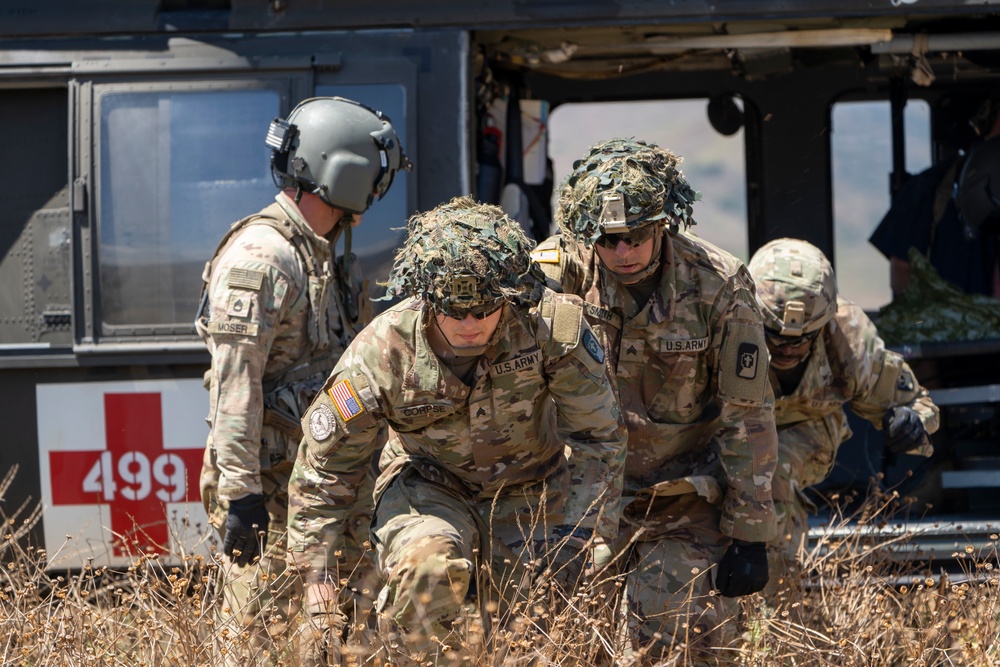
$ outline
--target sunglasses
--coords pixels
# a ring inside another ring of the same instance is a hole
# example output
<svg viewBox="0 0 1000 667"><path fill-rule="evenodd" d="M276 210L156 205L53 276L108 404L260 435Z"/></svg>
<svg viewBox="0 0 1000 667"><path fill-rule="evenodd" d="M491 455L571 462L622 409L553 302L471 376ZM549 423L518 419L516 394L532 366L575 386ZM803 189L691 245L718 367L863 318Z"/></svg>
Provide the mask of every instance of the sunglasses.
<svg viewBox="0 0 1000 667"><path fill-rule="evenodd" d="M765 329L765 336L768 344L774 347L779 348L800 347L812 341L818 336L820 329L800 336L794 337L783 336L777 333Z"/></svg>
<svg viewBox="0 0 1000 667"><path fill-rule="evenodd" d="M647 226L636 229L628 233L618 234L603 234L596 239L595 243L600 246L607 249L615 249L620 242L625 242L630 248L636 248L654 237L658 229L658 225L647 225Z"/></svg>
<svg viewBox="0 0 1000 667"><path fill-rule="evenodd" d="M435 313L450 318L461 321L470 315L477 320L482 320L497 312L506 303L506 299L499 299L468 308L454 307L434 307Z"/></svg>

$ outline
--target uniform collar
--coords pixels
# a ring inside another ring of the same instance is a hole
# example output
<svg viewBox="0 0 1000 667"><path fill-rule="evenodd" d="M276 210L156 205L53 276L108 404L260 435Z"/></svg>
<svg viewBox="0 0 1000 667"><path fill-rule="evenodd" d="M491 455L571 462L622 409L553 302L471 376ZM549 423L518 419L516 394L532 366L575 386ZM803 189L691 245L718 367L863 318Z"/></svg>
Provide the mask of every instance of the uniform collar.
<svg viewBox="0 0 1000 667"><path fill-rule="evenodd" d="M308 223L305 219L295 203L289 196L282 191L275 196L276 203L284 215L288 219L293 222L312 244L319 247L328 247L329 243L327 239L317 234Z"/></svg>

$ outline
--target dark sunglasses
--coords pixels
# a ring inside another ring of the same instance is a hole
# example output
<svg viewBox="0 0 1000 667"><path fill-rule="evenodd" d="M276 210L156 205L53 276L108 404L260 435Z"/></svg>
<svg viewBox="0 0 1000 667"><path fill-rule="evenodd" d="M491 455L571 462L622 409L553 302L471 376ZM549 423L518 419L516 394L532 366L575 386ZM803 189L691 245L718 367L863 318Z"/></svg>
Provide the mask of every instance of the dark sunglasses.
<svg viewBox="0 0 1000 667"><path fill-rule="evenodd" d="M765 330L765 336L768 343L773 347L781 348L792 347L799 347L812 342L818 335L820 330L818 330L796 337L783 336L775 332Z"/></svg>
<svg viewBox="0 0 1000 667"><path fill-rule="evenodd" d="M498 311L506 303L506 299L499 299L468 308L454 307L435 307L435 312L440 315L461 321L471 314L475 320L482 320Z"/></svg>
<svg viewBox="0 0 1000 667"><path fill-rule="evenodd" d="M658 225L652 224L634 230L628 233L616 234L603 234L596 239L596 244L607 249L615 249L620 242L624 242L632 248L636 248L654 237L658 229Z"/></svg>

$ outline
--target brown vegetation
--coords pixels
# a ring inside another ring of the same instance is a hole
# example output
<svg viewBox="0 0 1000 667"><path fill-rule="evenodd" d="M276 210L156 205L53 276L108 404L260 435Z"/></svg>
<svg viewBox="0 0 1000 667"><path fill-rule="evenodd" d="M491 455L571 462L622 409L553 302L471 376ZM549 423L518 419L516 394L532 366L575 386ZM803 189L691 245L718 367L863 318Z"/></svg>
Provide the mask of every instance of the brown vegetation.
<svg viewBox="0 0 1000 667"><path fill-rule="evenodd" d="M984 545L970 546L953 555L961 568L948 575L916 561L912 530L885 531L898 500L892 495L875 494L856 512L833 521L807 554L802 578L787 583L771 601L756 595L744 599L737 641L716 651L723 664L746 665L874 666L879 665L1000 665L1000 591L998 587L997 534ZM0 657L4 665L142 666L223 664L225 656L239 655L247 637L233 634L215 623L215 578L221 561L175 553L169 566L159 557L139 557L125 573L90 567L73 574L45 573L46 553L24 544L22 531L38 517L22 508L13 516L3 518L7 530L0 545ZM651 665L627 646L620 579L606 575L566 601L544 576L520 603L507 610L489 606L493 631L484 638L477 609L470 607L468 617L457 625L447 653L468 665ZM342 664L367 665L398 664L405 653L396 638L378 619L355 619L348 625ZM682 642L663 665L691 664ZM268 655L244 656L239 664L268 664Z"/></svg>

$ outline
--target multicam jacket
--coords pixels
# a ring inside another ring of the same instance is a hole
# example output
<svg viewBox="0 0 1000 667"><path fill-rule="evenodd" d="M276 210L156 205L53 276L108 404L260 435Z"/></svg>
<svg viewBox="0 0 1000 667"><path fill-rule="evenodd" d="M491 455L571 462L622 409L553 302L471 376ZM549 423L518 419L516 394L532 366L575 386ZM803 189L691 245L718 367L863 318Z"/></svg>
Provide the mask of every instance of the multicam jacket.
<svg viewBox="0 0 1000 667"><path fill-rule="evenodd" d="M789 469L779 471L779 475L789 479L801 489L821 482L830 473L838 447L852 435L843 408L846 403L859 416L881 429L883 416L890 407L909 406L919 414L928 433L934 433L939 425L939 412L926 391L918 382L909 366L898 353L887 350L873 323L860 307L845 299L838 298L836 314L825 326L813 345L802 377L795 390L785 395L773 370L769 373L776 396L775 414L778 430L781 466ZM933 452L928 442L911 453L928 456ZM815 428L801 429L805 422L816 422ZM808 438L797 437L795 433L808 431Z"/></svg>
<svg viewBox="0 0 1000 667"><path fill-rule="evenodd" d="M587 314L608 353L610 372L617 380L617 390L629 433L624 499L695 491L722 508L720 530L731 537L754 542L768 541L776 531L771 489L777 449L772 394L767 381L767 354L752 279L740 260L700 239L664 232L660 285L646 304L640 304L602 267L596 252L554 236L538 246L532 255L549 277L560 283L565 292L580 295L588 302Z"/></svg>
<svg viewBox="0 0 1000 667"><path fill-rule="evenodd" d="M204 301L196 326L213 357L205 382L210 392L209 443L217 452L217 471L203 471L203 478L218 478L218 495L229 500L261 491L260 472L290 466L298 447L300 419L355 330L341 318L337 295L339 288L332 264L330 243L311 229L291 200L280 192L275 202L256 215L237 222L206 267ZM361 288L359 280L353 286L355 297Z"/></svg>
<svg viewBox="0 0 1000 667"><path fill-rule="evenodd" d="M304 435L289 487L289 547L297 564L319 571L334 565L342 540L345 514L355 501L358 486L370 463L381 423L390 426L389 440L381 457L382 474L376 489L386 486L386 476L408 459L428 461L461 487L471 502L487 515L495 493L516 494L519 487L544 481L569 468L572 484L559 492L567 495L562 525L588 529L610 538L617 533L626 433L603 362L605 354L584 318L579 299L546 291L540 306L530 309L507 305L496 331L477 366L471 386L464 384L433 352L426 336L426 309L422 301L410 298L381 314L350 345L302 421Z"/></svg>

